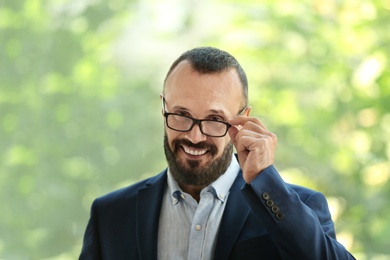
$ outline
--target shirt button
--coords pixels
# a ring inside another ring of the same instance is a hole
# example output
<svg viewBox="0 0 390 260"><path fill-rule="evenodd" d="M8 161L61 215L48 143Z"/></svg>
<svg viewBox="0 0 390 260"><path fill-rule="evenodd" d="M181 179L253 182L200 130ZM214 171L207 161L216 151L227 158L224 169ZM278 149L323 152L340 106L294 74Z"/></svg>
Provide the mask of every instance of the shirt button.
<svg viewBox="0 0 390 260"><path fill-rule="evenodd" d="M181 195L180 195L182 199L185 199L186 198L185 194L181 193Z"/></svg>
<svg viewBox="0 0 390 260"><path fill-rule="evenodd" d="M198 223L195 227L196 230L199 231L201 230L201 225L199 224Z"/></svg>

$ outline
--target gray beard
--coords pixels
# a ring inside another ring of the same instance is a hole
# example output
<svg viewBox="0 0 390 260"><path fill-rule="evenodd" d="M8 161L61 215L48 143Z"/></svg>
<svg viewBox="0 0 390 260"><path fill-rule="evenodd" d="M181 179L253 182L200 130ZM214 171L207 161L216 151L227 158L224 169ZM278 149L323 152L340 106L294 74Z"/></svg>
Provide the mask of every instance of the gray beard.
<svg viewBox="0 0 390 260"><path fill-rule="evenodd" d="M174 140L172 144L173 150L169 145L166 133L164 133L164 148L165 154L170 171L172 175L178 184L200 186L204 187L207 186L216 180L223 174L225 173L231 162L233 150L233 146L231 142L225 146L222 156L213 159L203 166L199 166L199 161L193 160L187 160L183 163L176 155L182 144L199 149L205 148L209 150L208 152L214 157L217 153L217 148L204 142L194 144L187 140L181 139Z"/></svg>

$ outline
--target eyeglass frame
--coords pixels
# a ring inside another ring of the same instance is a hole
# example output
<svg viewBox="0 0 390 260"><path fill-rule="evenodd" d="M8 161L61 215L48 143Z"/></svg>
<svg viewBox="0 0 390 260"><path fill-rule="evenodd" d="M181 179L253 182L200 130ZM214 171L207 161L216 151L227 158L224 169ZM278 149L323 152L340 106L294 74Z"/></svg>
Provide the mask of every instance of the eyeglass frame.
<svg viewBox="0 0 390 260"><path fill-rule="evenodd" d="M165 107L166 102L165 98L163 94L161 94L163 112L163 116L165 117L166 124L168 128L178 132L188 132L192 130L195 125L198 125L200 130L202 134L211 137L215 137L217 138L226 136L227 133L229 129L229 128L233 126L227 122L223 121L219 121L207 119L198 119L188 116L175 113L166 112ZM171 116L169 115L173 115L182 117L187 118L192 120L192 124L190 128L187 130L179 130L175 129L168 125L168 116ZM219 123L225 124L226 126L226 130L224 134L222 135L217 135L217 136L204 133L203 131L202 122L204 122L205 121ZM237 117L242 115L246 109L247 110L250 106L245 106L237 115Z"/></svg>

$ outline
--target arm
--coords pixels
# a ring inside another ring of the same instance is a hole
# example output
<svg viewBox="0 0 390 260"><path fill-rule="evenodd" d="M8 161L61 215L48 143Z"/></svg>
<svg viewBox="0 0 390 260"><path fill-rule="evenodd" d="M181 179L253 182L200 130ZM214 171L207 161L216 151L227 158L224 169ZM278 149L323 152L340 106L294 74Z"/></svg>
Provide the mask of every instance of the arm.
<svg viewBox="0 0 390 260"><path fill-rule="evenodd" d="M85 260L92 259L94 260L101 259L100 248L99 237L96 217L97 219L96 208L96 201L93 202L91 209L91 215L85 232L82 250L79 259L81 260Z"/></svg>
<svg viewBox="0 0 390 260"><path fill-rule="evenodd" d="M354 259L341 244L336 241L334 227L327 204L325 197L320 193L299 187L300 195L282 180L279 174L273 166L267 168L250 183L243 187L242 192L257 217L261 220L268 231L271 238L278 248L283 259Z"/></svg>
<svg viewBox="0 0 390 260"><path fill-rule="evenodd" d="M253 211L264 225L278 249L284 259L354 259L336 240L333 225L325 198L322 194L300 188L304 194L299 194L284 182L273 166L277 140L276 135L270 132L259 119L248 117L236 117L228 122L233 126L229 130L229 134L238 154L239 163L242 169L244 181L248 184L243 188L243 193Z"/></svg>

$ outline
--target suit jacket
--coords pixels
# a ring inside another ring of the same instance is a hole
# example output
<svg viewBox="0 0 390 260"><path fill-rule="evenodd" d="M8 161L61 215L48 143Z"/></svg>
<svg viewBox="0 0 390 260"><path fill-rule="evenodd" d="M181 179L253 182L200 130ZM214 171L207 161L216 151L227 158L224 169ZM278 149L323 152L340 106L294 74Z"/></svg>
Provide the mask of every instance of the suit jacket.
<svg viewBox="0 0 390 260"><path fill-rule="evenodd" d="M308 259L312 260L325 259L354 259L341 244L336 241L334 225L330 215L325 197L321 193L299 186L287 184L283 181L274 167L270 166L266 169L250 184L245 184L241 171L232 186L222 218L215 251L214 259ZM90 219L85 233L83 246L80 259L144 259L148 260L157 259L157 244L160 209L164 190L167 184L167 171L165 170L158 175L130 186L108 194L95 200L92 205Z"/></svg>

